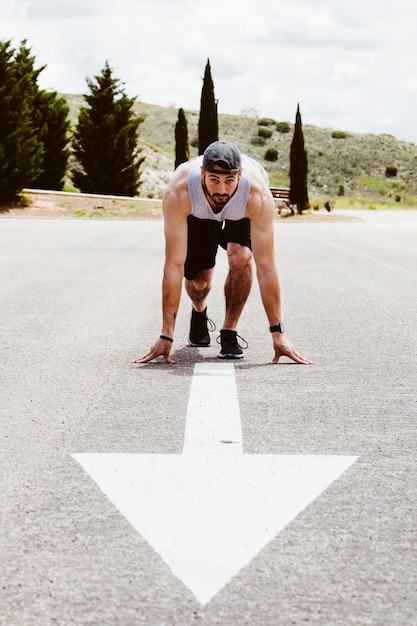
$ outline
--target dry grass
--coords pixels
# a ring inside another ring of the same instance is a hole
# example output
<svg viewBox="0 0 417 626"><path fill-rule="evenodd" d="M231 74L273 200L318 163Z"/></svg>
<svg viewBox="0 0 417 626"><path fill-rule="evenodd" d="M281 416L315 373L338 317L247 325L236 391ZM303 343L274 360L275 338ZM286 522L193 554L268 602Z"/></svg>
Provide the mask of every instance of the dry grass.
<svg viewBox="0 0 417 626"><path fill-rule="evenodd" d="M294 216L293 221L337 219L335 213L329 214L321 208L327 200L337 208L406 208L417 206L417 145L399 141L388 135L341 133L339 138L334 139L332 129L303 125L309 165L309 194L311 206L321 209L302 216ZM161 197L174 171L175 147L175 125L178 114L178 109L136 102L135 111L146 118L140 127L139 146L146 157L142 169L141 199L126 199L80 194L25 194L21 205L0 207L0 215L18 217L45 217L161 219ZM281 134L273 123L268 127L272 133L262 146L256 144L259 127L258 118L250 113L239 115L219 115L220 138L235 142L243 152L260 161L268 171L271 186L289 186L289 156L293 125L289 123L291 132ZM196 140L199 111L186 111L192 158L197 156ZM83 99L81 95L67 95L71 124L74 129ZM267 148L277 148L278 160L272 164L264 160ZM399 169L396 178L386 178L385 167L393 165ZM339 195L342 187L344 196ZM71 190L70 181L67 189Z"/></svg>
<svg viewBox="0 0 417 626"><path fill-rule="evenodd" d="M309 193L312 204L321 204L327 200L353 204L365 202L379 206L392 206L398 208L417 206L417 146L411 143L404 142L385 134L378 135L341 132L334 137L334 129L322 128L303 124L303 128L309 164ZM178 115L178 109L137 102L134 107L137 114L145 117L145 121L140 125L139 145L146 157L143 167L141 195L160 199L167 182L174 171L175 147L175 125ZM251 112L234 115L222 114L219 109L219 138L235 142L243 152L260 161L269 172L271 186L289 186L289 160L290 146L293 134L293 123L289 121L290 133L279 132L275 123L268 126L272 133L270 138L265 140L263 145L258 145L259 118ZM197 156L197 148L191 144L196 144L199 111L186 110L191 157ZM83 102L82 96L67 96L72 124L76 123L79 109ZM278 152L278 160L272 163L264 159L267 148L275 148ZM398 167L398 175L394 178L386 178L385 171L388 166ZM276 122L287 122L280 118L277 110ZM338 196L342 186L345 196Z"/></svg>
<svg viewBox="0 0 417 626"><path fill-rule="evenodd" d="M24 191L21 201L17 204L0 208L0 215L11 217L47 217L56 218L135 219L162 219L161 200L156 200L114 197L110 196L96 196L88 194L82 194L59 192L42 192Z"/></svg>
<svg viewBox="0 0 417 626"><path fill-rule="evenodd" d="M107 219L162 219L162 201L139 198L130 198L61 192L42 192L25 190L21 197L21 201L17 204L0 207L0 216L18 218L40 218ZM281 215L276 214L276 218L288 223L299 223L309 221L319 222L324 221L347 221L356 219L353 214L351 218L321 209L306 212L301 215L296 214L293 216L283 211Z"/></svg>

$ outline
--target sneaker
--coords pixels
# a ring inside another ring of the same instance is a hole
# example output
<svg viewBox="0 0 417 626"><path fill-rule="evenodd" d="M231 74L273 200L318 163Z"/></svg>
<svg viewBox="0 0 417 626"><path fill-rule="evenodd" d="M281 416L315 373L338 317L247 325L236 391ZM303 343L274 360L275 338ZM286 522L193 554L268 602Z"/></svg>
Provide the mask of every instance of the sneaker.
<svg viewBox="0 0 417 626"><path fill-rule="evenodd" d="M220 331L220 336L217 340L221 345L221 350L217 357L224 359L238 359L243 358L243 349L246 349L248 346L247 342L241 337L236 333L238 332L231 330L225 329ZM241 346L238 341L239 338L245 345Z"/></svg>
<svg viewBox="0 0 417 626"><path fill-rule="evenodd" d="M190 330L188 340L188 345L192 347L208 347L211 345L211 341L209 331L213 332L215 329L215 323L207 317L207 308L202 312L197 312L192 308L190 324Z"/></svg>

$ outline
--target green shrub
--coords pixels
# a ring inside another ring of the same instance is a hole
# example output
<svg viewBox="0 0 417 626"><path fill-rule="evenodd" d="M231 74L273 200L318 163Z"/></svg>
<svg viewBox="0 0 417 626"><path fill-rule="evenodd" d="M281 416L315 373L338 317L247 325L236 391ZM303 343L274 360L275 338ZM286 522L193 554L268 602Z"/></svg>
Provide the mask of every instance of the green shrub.
<svg viewBox="0 0 417 626"><path fill-rule="evenodd" d="M276 127L276 129L278 132L283 134L288 133L291 131L291 126L289 122L277 122Z"/></svg>
<svg viewBox="0 0 417 626"><path fill-rule="evenodd" d="M398 172L398 168L396 166L392 165L388 166L387 165L385 172L385 176L391 178L396 177Z"/></svg>
<svg viewBox="0 0 417 626"><path fill-rule="evenodd" d="M336 130L332 132L332 138L339 139L344 139L347 137L347 133L344 131Z"/></svg>
<svg viewBox="0 0 417 626"><path fill-rule="evenodd" d="M268 128L264 127L260 127L258 130L258 136L263 138L268 139L272 136L272 130L271 130Z"/></svg>
<svg viewBox="0 0 417 626"><path fill-rule="evenodd" d="M259 126L270 126L276 124L276 122L274 119L270 118L262 118L257 121Z"/></svg>
<svg viewBox="0 0 417 626"><path fill-rule="evenodd" d="M266 138L260 136L256 136L251 139L251 144L255 146L264 146L266 142Z"/></svg>
<svg viewBox="0 0 417 626"><path fill-rule="evenodd" d="M270 162L274 162L278 160L278 150L275 148L268 148L265 153L264 158L265 160Z"/></svg>

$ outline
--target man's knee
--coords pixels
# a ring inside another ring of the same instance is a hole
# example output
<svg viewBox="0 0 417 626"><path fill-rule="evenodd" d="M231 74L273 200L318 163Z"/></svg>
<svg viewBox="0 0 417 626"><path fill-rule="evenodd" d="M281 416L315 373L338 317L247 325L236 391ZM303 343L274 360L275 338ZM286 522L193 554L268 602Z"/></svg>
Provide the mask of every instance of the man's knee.
<svg viewBox="0 0 417 626"><path fill-rule="evenodd" d="M195 278L191 280L187 280L188 286L192 289L196 291L204 291L209 290L211 286L211 282L212 270L200 270Z"/></svg>
<svg viewBox="0 0 417 626"><path fill-rule="evenodd" d="M194 290L199 291L204 291L208 286L208 282L205 280L201 278L195 278L189 282Z"/></svg>
<svg viewBox="0 0 417 626"><path fill-rule="evenodd" d="M230 270L235 271L233 270L240 271L250 267L252 258L252 254L251 250L247 246L243 246L239 244L235 243L229 243L227 250L229 266Z"/></svg>

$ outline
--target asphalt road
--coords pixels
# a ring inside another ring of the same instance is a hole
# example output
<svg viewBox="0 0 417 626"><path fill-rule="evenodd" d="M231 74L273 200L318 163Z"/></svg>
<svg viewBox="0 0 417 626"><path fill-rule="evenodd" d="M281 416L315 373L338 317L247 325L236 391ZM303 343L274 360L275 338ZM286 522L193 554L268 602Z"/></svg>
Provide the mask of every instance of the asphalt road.
<svg viewBox="0 0 417 626"><path fill-rule="evenodd" d="M187 297L183 296L174 340L175 367L157 362L142 367L131 363L159 336L163 238L161 221L98 221L1 218L0 223L0 361L1 365L0 478L1 533L0 556L0 625L188 626L218 624L222 626L338 625L412 626L417 623L417 473L416 469L417 363L417 212L357 211L358 221L296 224L282 220L276 226L276 254L282 283L284 319L288 336L302 353L316 362L311 366L297 366L284 361L273 367L271 341L256 282L238 329L249 345L241 362L234 364L245 455L352 455L358 459L292 521L207 603L203 605L112 503L72 455L90 453L180 455L183 448L186 415L195 363L217 363L218 344L202 351L186 347L189 313ZM222 285L226 272L224 255L220 253L208 313L221 328L223 311ZM160 517L170 519L168 508Z"/></svg>

